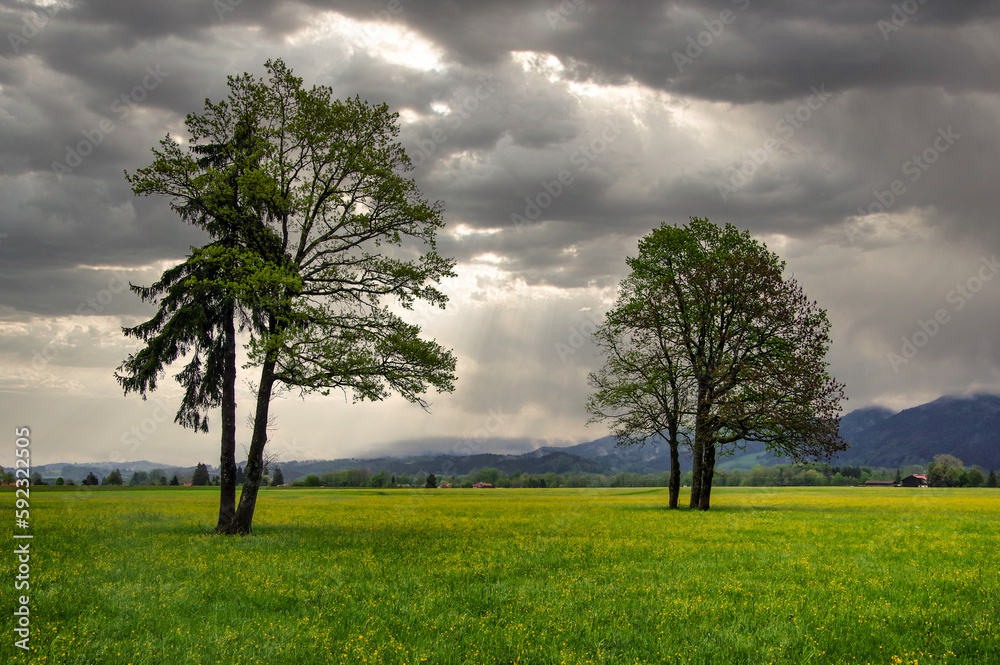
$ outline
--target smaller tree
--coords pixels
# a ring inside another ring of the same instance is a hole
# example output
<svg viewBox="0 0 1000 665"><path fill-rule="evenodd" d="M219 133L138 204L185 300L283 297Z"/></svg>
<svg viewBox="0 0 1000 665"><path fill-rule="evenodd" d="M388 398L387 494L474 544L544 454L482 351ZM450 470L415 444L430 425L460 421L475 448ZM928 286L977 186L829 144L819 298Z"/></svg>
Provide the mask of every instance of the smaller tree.
<svg viewBox="0 0 1000 665"><path fill-rule="evenodd" d="M179 486L180 482L178 476L175 474L171 480L169 484L172 486Z"/></svg>
<svg viewBox="0 0 1000 665"><path fill-rule="evenodd" d="M94 473L90 471L81 484L84 485L88 485L95 486L100 484L100 481Z"/></svg>
<svg viewBox="0 0 1000 665"><path fill-rule="evenodd" d="M62 486L64 485L64 481L63 477L58 477L54 483L58 486Z"/></svg>
<svg viewBox="0 0 1000 665"><path fill-rule="evenodd" d="M967 486L972 487L980 487L984 485L986 480L985 476L979 468L973 467L967 474Z"/></svg>
<svg viewBox="0 0 1000 665"><path fill-rule="evenodd" d="M425 483L425 488L437 488L438 484L435 474L431 473L427 476Z"/></svg>
<svg viewBox="0 0 1000 665"><path fill-rule="evenodd" d="M275 486L279 486L284 484L284 480L283 475L280 468L276 468L273 476L271 484Z"/></svg>
<svg viewBox="0 0 1000 665"><path fill-rule="evenodd" d="M192 486L204 486L210 483L209 473L206 465L202 463L198 463L192 477Z"/></svg>
<svg viewBox="0 0 1000 665"><path fill-rule="evenodd" d="M998 485L997 480L997 476L994 470L991 469L988 476L986 486L992 488L996 488Z"/></svg>
<svg viewBox="0 0 1000 665"><path fill-rule="evenodd" d="M315 474L308 474L305 479L305 485L311 487L318 487L322 486L322 482L319 476Z"/></svg>
<svg viewBox="0 0 1000 665"><path fill-rule="evenodd" d="M123 485L123 480L119 469L116 469L111 472L105 478L102 482L103 485L112 485L119 486Z"/></svg>
<svg viewBox="0 0 1000 665"><path fill-rule="evenodd" d="M371 475L368 480L368 487L379 488L388 486L390 481L387 472L383 470Z"/></svg>

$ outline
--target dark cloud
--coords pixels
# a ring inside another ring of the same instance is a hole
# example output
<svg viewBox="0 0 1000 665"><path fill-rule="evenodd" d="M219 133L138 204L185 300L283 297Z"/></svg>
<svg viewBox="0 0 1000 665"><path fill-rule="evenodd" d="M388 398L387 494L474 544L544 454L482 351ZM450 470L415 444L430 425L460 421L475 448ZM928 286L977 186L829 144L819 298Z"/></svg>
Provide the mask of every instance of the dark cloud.
<svg viewBox="0 0 1000 665"><path fill-rule="evenodd" d="M1000 387L1000 351L995 343L1000 282L987 280L960 311L946 297L1000 247L995 205L1000 121L1000 5L994 2L752 0L697 2L492 0L473 4L401 0L110 2L81 0L58 10L7 0L0 7L0 167L0 371L0 389L40 418L51 399L67 408L53 432L68 437L81 410L102 414L90 453L96 456L144 411L120 395L109 375L128 348L117 327L146 314L147 308L120 288L122 279L149 284L163 265L203 241L203 234L179 221L162 198L134 198L122 174L149 163L149 148L167 133L183 135L183 116L226 94L226 74L262 73L265 59L281 56L305 80L400 111L402 143L414 161L413 177L429 199L444 201L448 225L440 250L460 261L449 312L415 313L422 326L460 354L458 392L436 398L434 418L396 402L365 406L289 401L280 408L290 415L281 438L297 456L337 456L311 433L337 422L358 449L399 438L399 426L440 441L478 431L493 408L512 415L490 440L577 440L603 433L583 428L587 372L600 365L584 338L590 315L608 305L639 237L661 222L682 223L692 214L748 228L781 254L812 296L829 308L835 329L831 362L858 407L879 401L905 407L945 392ZM889 356L942 306L952 318L908 363L893 366ZM180 445L192 456L204 440L162 430L157 451ZM40 351L53 354L40 369L31 366Z"/></svg>

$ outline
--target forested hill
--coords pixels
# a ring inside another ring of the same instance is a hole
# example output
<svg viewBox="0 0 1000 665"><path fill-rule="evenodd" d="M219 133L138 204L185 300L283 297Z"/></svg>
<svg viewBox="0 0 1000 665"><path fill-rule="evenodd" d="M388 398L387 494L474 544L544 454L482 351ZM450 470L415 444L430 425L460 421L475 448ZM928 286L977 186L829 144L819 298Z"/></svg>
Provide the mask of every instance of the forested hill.
<svg viewBox="0 0 1000 665"><path fill-rule="evenodd" d="M841 433L852 447L830 463L837 465L856 465L897 468L909 464L927 464L938 454L950 454L964 461L966 465L978 465L988 469L1000 469L1000 395L976 394L967 396L948 396L898 413L882 407L866 407L847 414L842 418ZM669 469L668 450L662 446L618 448L613 437L603 438L567 447L543 447L528 453L516 455L479 454L462 456L438 455L282 463L281 467L293 477L358 467L416 476L429 473L448 476L464 474L477 469L496 468L508 474L518 471L530 474L560 473L641 474L660 473ZM789 462L767 454L762 444L749 443L744 450L719 460L719 469L751 468L756 464L771 465ZM682 468L690 469L690 460L681 455Z"/></svg>
<svg viewBox="0 0 1000 665"><path fill-rule="evenodd" d="M839 463L859 465L896 467L908 464L924 464L938 454L950 454L964 461L966 465L978 465L988 469L1000 469L1000 395L980 393L966 396L946 396L925 404L896 413L877 409L862 409L843 417L842 434L851 444L851 448L838 458Z"/></svg>
<svg viewBox="0 0 1000 665"><path fill-rule="evenodd" d="M870 407L853 411L842 418L841 433L852 447L834 460L831 464L897 468L911 464L927 464L936 454L950 454L962 460L967 466L978 465L986 469L1000 469L1000 395L976 394L965 396L948 396L897 413L881 407ZM652 474L669 470L668 450L662 446L618 448L613 437L604 438L567 447L542 447L529 453L457 455L436 454L368 459L349 458L332 460L282 461L272 465L281 467L287 481L310 474L358 468L417 476L433 473L444 476L461 475L480 469L494 468L509 474L519 471L528 474L566 473L615 475L621 473ZM127 481L133 472L158 468L169 478L177 472L182 478L190 476L193 467L182 468L145 462L124 462L80 465L49 464L38 468L45 477L63 476L79 481L92 470L100 477L118 467ZM743 450L719 459L718 469L752 468L755 464L770 465L789 462L766 453L762 444L750 443ZM690 469L690 460L681 454L682 468Z"/></svg>

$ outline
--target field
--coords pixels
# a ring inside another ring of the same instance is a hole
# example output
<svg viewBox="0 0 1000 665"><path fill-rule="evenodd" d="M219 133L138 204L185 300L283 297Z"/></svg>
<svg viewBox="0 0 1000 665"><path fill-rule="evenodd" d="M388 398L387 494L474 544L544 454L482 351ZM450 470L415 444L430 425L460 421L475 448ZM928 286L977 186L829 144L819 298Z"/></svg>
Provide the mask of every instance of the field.
<svg viewBox="0 0 1000 665"><path fill-rule="evenodd" d="M13 647L14 557L5 546L3 663L263 663L775 663L1000 663L1000 491L866 488L717 488L712 512L667 511L665 490L269 490L262 493L253 537L210 536L218 491L183 488L105 491L44 491L32 488L31 655ZM0 532L10 544L13 520L9 512Z"/></svg>

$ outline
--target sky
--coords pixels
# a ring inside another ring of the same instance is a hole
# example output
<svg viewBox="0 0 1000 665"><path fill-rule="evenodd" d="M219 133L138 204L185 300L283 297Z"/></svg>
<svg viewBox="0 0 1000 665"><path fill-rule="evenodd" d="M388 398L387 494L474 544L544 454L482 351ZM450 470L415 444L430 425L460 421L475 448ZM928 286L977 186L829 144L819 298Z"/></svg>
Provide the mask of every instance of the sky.
<svg viewBox="0 0 1000 665"><path fill-rule="evenodd" d="M416 166L410 174L426 197L445 206L440 253L456 258L456 276L442 286L451 299L445 311L418 308L409 318L458 357L456 391L431 395L428 413L398 398L356 405L348 395L279 398L268 450L278 460L360 457L425 452L512 452L592 440L608 434L602 424L586 424L587 375L602 365L589 336L612 303L638 239L662 223L683 224L693 215L746 229L787 262L787 273L828 311L832 326L829 373L847 385L845 411L877 404L900 410L952 393L1000 390L1000 223L1000 3L933 0L723 0L700 2L358 0L282 2L255 0L0 0L0 398L4 427L31 427L34 464L144 459L169 464L218 463L219 419L213 414L210 434L195 434L172 422L181 389L170 379L148 400L122 394L113 371L138 346L119 332L151 315L125 284L149 284L206 237L177 218L164 198L135 198L122 174L150 163L150 149L166 134L184 138L184 116L225 95L227 74L263 74L265 60L281 57L307 85L329 85L339 98L356 96L399 112L400 140ZM247 446L251 388L240 380L238 449Z"/></svg>

